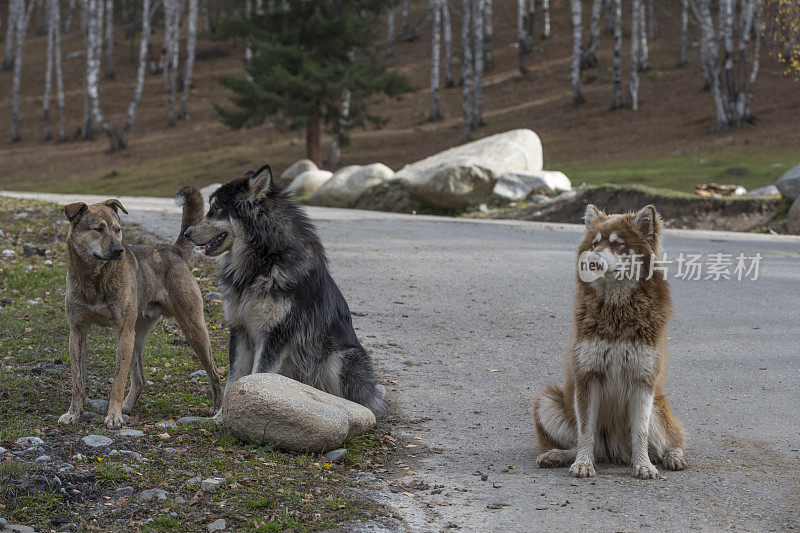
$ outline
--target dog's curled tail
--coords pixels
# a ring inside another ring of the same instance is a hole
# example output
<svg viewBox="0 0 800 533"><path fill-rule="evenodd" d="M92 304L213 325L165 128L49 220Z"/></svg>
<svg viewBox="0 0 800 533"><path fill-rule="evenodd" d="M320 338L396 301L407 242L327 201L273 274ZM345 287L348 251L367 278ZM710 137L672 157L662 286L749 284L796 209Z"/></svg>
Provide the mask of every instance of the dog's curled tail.
<svg viewBox="0 0 800 533"><path fill-rule="evenodd" d="M203 198L199 190L194 186L189 185L182 188L177 194L175 198L176 204L183 207L182 220L179 236L174 244L180 251L185 260L189 259L194 246L184 235L185 231L192 225L202 218L204 210L204 203Z"/></svg>

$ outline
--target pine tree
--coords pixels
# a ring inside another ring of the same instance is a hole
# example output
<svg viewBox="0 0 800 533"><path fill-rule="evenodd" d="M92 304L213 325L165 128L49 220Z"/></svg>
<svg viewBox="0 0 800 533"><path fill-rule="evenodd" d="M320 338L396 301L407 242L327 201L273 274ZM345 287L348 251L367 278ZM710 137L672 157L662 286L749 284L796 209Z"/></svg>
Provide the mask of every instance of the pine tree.
<svg viewBox="0 0 800 533"><path fill-rule="evenodd" d="M320 143L323 126L332 131L339 126L343 105L342 96L345 89L350 91L349 115L345 128L379 125L385 121L369 111L368 104L378 93L394 98L411 90L406 78L388 70L375 49L378 38L373 29L383 26L379 22L390 6L385 0L287 0L267 3L263 15L223 20L217 38L243 38L253 49L253 58L245 63L246 76L221 76L220 83L232 91L231 101L235 107L229 108L214 104L223 121L234 129L259 125L270 119L290 129L305 128L307 157L319 165L321 161ZM342 144L348 140L342 131Z"/></svg>

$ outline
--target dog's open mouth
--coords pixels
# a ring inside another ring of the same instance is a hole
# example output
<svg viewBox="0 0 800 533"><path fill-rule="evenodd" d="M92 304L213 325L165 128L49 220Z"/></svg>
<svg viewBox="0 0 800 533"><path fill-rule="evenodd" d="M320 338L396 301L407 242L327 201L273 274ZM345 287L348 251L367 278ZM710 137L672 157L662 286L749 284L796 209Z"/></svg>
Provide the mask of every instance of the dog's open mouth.
<svg viewBox="0 0 800 533"><path fill-rule="evenodd" d="M212 253L218 249L220 245L224 242L227 237L227 232L223 232L213 238L207 242L203 245L205 254L208 255Z"/></svg>

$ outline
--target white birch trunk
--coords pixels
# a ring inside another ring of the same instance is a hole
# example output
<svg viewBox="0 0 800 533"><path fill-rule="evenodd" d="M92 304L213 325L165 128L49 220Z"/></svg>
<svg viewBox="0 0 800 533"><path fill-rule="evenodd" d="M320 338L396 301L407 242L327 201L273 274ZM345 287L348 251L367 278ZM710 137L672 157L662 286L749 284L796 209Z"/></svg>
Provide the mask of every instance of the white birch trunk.
<svg viewBox="0 0 800 533"><path fill-rule="evenodd" d="M183 119L187 118L187 103L192 82L193 70L195 60L199 9L198 0L189 0L188 5L189 7L187 17L187 31L186 50L185 69L183 83L183 87L178 118Z"/></svg>
<svg viewBox="0 0 800 533"><path fill-rule="evenodd" d="M443 36L444 43L445 73L445 87L450 88L454 87L453 70L452 36L452 30L450 12L448 2L448 0L441 0Z"/></svg>
<svg viewBox="0 0 800 533"><path fill-rule="evenodd" d="M17 142L20 140L19 127L19 103L21 80L21 75L23 63L23 53L28 22L31 14L31 9L35 3L30 3L26 12L25 4L24 0L16 0L18 3L15 10L16 19L15 20L15 43L12 86L12 106L11 129L11 142Z"/></svg>
<svg viewBox="0 0 800 533"><path fill-rule="evenodd" d="M68 6L67 13L64 24L64 33L66 34L70 33L73 19L74 13L76 9L76 0L70 0Z"/></svg>
<svg viewBox="0 0 800 533"><path fill-rule="evenodd" d="M142 24L136 80L133 96L128 107L126 122L122 132L120 147L127 147L129 137L134 121L139 101L143 88L147 62L147 54L150 35L151 30L149 8L150 8L150 0L142 0L143 5L142 14Z"/></svg>
<svg viewBox="0 0 800 533"><path fill-rule="evenodd" d="M614 26L615 0L604 0L604 32L608 35L613 35L614 31Z"/></svg>
<svg viewBox="0 0 800 533"><path fill-rule="evenodd" d="M471 102L472 80L472 67L473 63L472 52L472 42L471 20L472 0L462 0L462 62L461 66L462 86L463 133L462 138L466 140L472 130L472 106Z"/></svg>
<svg viewBox="0 0 800 533"><path fill-rule="evenodd" d="M36 35L41 36L45 35L47 31L47 27L45 19L46 11L46 0L33 0L33 3L35 3L36 14Z"/></svg>
<svg viewBox="0 0 800 533"><path fill-rule="evenodd" d="M551 34L550 13L550 0L542 0L543 27L543 31L542 36L543 39L549 39Z"/></svg>
<svg viewBox="0 0 800 533"><path fill-rule="evenodd" d="M678 66L682 67L686 65L687 61L688 33L688 6L689 0L681 0L681 21L680 32L679 49Z"/></svg>
<svg viewBox="0 0 800 533"><path fill-rule="evenodd" d="M390 7L388 14L387 27L387 36L386 57L389 58L393 57L393 49L395 29L395 7Z"/></svg>
<svg viewBox="0 0 800 533"><path fill-rule="evenodd" d="M105 48L105 77L108 79L113 79L115 75L114 66L114 0L106 0L105 9L105 40L104 44Z"/></svg>
<svg viewBox="0 0 800 533"><path fill-rule="evenodd" d="M717 115L716 124L716 129L721 130L726 128L729 123L726 107L722 93L720 78L719 53L717 37L711 12L710 0L699 0L699 15L702 33L701 44L705 50L704 54L708 75L708 79L714 100Z"/></svg>
<svg viewBox="0 0 800 533"><path fill-rule="evenodd" d="M529 44L529 46L534 37L534 28L536 5L536 0L528 0L528 5L526 18L525 22L525 26Z"/></svg>
<svg viewBox="0 0 800 533"><path fill-rule="evenodd" d="M742 88L742 91L747 93L745 108L741 118L748 121L752 118L751 110L754 97L754 86L759 72L760 62L760 56L762 41L762 0L750 0L753 4L753 26L755 29L755 40L753 54L753 64L747 86Z"/></svg>
<svg viewBox="0 0 800 533"><path fill-rule="evenodd" d="M101 60L104 13L104 0L87 0L87 30L88 40L86 64L86 88L90 109L90 120L97 122L108 135L110 140L109 152L114 152L118 146L118 135L113 125L107 121L101 111L99 99L99 84Z"/></svg>
<svg viewBox="0 0 800 533"><path fill-rule="evenodd" d="M571 18L573 29L573 54L571 64L571 75L573 94L573 105L579 105L585 102L580 89L580 83L582 56L583 52L582 43L582 11L581 0L570 0L571 14Z"/></svg>
<svg viewBox="0 0 800 533"><path fill-rule="evenodd" d="M482 97L484 62L484 47L483 49L484 35L483 19L484 13L484 0L473 0L473 35L472 39L473 43L474 78L472 90L472 102L473 106L472 117L472 129L476 129L483 126L482 111Z"/></svg>
<svg viewBox="0 0 800 533"><path fill-rule="evenodd" d="M256 6L255 11L256 15L260 16L264 15L265 11L264 8L264 0L256 0Z"/></svg>
<svg viewBox="0 0 800 533"><path fill-rule="evenodd" d="M614 11L613 19L614 27L613 78L613 98L612 109L617 109L621 108L623 104L622 91L622 76L621 72L622 54L622 0L612 0Z"/></svg>
<svg viewBox="0 0 800 533"><path fill-rule="evenodd" d="M88 0L80 0L81 18L81 31L85 34L88 30Z"/></svg>
<svg viewBox="0 0 800 533"><path fill-rule="evenodd" d="M593 0L592 5L590 24L590 42L584 55L584 68L596 66L597 62L596 56L596 52L599 46L601 38L600 22L603 0Z"/></svg>
<svg viewBox="0 0 800 533"><path fill-rule="evenodd" d="M252 0L245 0L246 18L250 19L252 15L253 6L252 5ZM249 62L252 58L253 53L248 41L245 50L245 62Z"/></svg>
<svg viewBox="0 0 800 533"><path fill-rule="evenodd" d="M50 103L50 96L52 81L55 30L53 24L53 18L52 1L48 0L47 5L47 44L46 57L45 80L45 85L43 99L44 135L44 140L48 140L52 139L51 124L49 113Z"/></svg>
<svg viewBox="0 0 800 533"><path fill-rule="evenodd" d="M202 24L202 28L203 32L211 32L211 22L210 15L208 7L208 0L201 0L200 7Z"/></svg>
<svg viewBox="0 0 800 533"><path fill-rule="evenodd" d="M183 4L182 0L171 0L173 12L170 31L171 37L168 52L168 98L166 120L166 127L171 127L175 125L176 115L175 108L176 96L178 87L179 69L179 47L180 24Z"/></svg>
<svg viewBox="0 0 800 533"><path fill-rule="evenodd" d="M632 0L632 13L631 18L632 22L631 29L631 61L629 85L630 106L634 110L638 110L638 99L639 77L638 77L640 53L639 46L640 45L642 32L640 27L641 19L640 15L641 11L641 0Z"/></svg>
<svg viewBox="0 0 800 533"><path fill-rule="evenodd" d="M492 49L493 43L493 11L492 0L483 0L484 4L483 16L484 36L484 56L486 60L490 65L490 70L493 60L493 53Z"/></svg>
<svg viewBox="0 0 800 533"><path fill-rule="evenodd" d="M731 116L735 111L735 107L730 105L736 100L736 84L734 70L734 22L735 0L720 0L720 9L723 22L722 29L724 44L724 54L723 61L727 91L727 101L728 113L732 122L736 122L736 116Z"/></svg>
<svg viewBox="0 0 800 533"><path fill-rule="evenodd" d="M332 138L329 156L325 166L331 170L335 169L339 163L341 155L342 133L346 129L349 119L352 95L350 89L344 89L342 93L342 108L338 125Z"/></svg>
<svg viewBox="0 0 800 533"><path fill-rule="evenodd" d="M66 124L65 101L62 62L61 37L61 27L60 6L58 0L49 0L53 29L54 33L53 38L53 47L54 65L56 77L56 82L57 104L59 112L59 134L58 139L60 143L66 141Z"/></svg>
<svg viewBox="0 0 800 533"><path fill-rule="evenodd" d="M517 35L518 57L518 68L521 74L525 74L527 70L524 65L523 58L524 55L530 52L527 32L526 27L526 8L527 0L518 0L517 5Z"/></svg>
<svg viewBox="0 0 800 533"><path fill-rule="evenodd" d="M401 11L402 25L404 34L410 32L409 19L409 8L410 0L403 0Z"/></svg>
<svg viewBox="0 0 800 533"><path fill-rule="evenodd" d="M639 67L640 72L646 72L649 68L649 54L648 39L646 15L646 7L643 1L640 3L639 14L639 25L640 33L639 48L640 52Z"/></svg>
<svg viewBox="0 0 800 533"><path fill-rule="evenodd" d="M648 11L649 9L648 18L649 38L652 40L658 36L657 23L655 12L655 4L654 0L648 0Z"/></svg>
<svg viewBox="0 0 800 533"><path fill-rule="evenodd" d="M21 4L20 0L9 0L8 5L8 9L7 24L5 40L5 53L2 65L2 70L12 70L14 61L13 57L15 37L15 30L17 22L17 10L20 9Z"/></svg>
<svg viewBox="0 0 800 533"><path fill-rule="evenodd" d="M431 49L431 75L430 79L431 99L431 104L429 116L429 121L434 121L440 119L439 103L439 82L440 60L440 44L441 24L442 0L432 0L433 18Z"/></svg>

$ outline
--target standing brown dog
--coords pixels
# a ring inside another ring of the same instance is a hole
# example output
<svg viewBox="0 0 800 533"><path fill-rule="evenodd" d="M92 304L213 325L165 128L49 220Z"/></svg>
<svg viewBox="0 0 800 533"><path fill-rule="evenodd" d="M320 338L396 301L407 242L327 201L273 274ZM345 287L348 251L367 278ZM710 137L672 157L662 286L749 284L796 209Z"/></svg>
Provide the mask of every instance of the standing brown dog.
<svg viewBox="0 0 800 533"><path fill-rule="evenodd" d="M590 204L585 213L586 233L578 248L579 260L578 288L575 300L574 325L566 362L566 377L563 386L548 384L534 401L534 416L540 453L538 464L543 467L565 466L571 463L570 475L582 478L595 476L594 460L629 463L634 476L644 479L656 478L658 472L652 461L661 462L666 469L680 470L686 467L683 450L684 432L666 400L664 392L667 359L666 344L666 326L671 313L669 285L662 271L650 271L651 261L660 254L661 222L654 206L647 206L635 214L607 215ZM635 268L634 258L641 260L641 268Z"/></svg>
<svg viewBox="0 0 800 533"><path fill-rule="evenodd" d="M70 224L67 240L68 252L68 268L66 294L66 313L70 328L69 347L72 375L72 398L69 410L58 419L60 424L72 424L80 419L85 397L85 365L88 329L93 325L113 328L117 338L116 370L105 425L113 429L124 425L122 411L131 411L144 385L142 351L146 338L161 315L174 316L207 373L211 385L214 413L219 410L222 398L219 375L213 360L209 338L204 319L202 297L198 286L186 263L194 247L182 233L203 214L203 198L195 187L186 187L178 193L178 200L183 206L182 224L179 236L174 245L123 245L118 210L128 213L118 200L112 199L91 205L80 202L67 205L64 210ZM123 404L123 392L132 366L131 388Z"/></svg>

